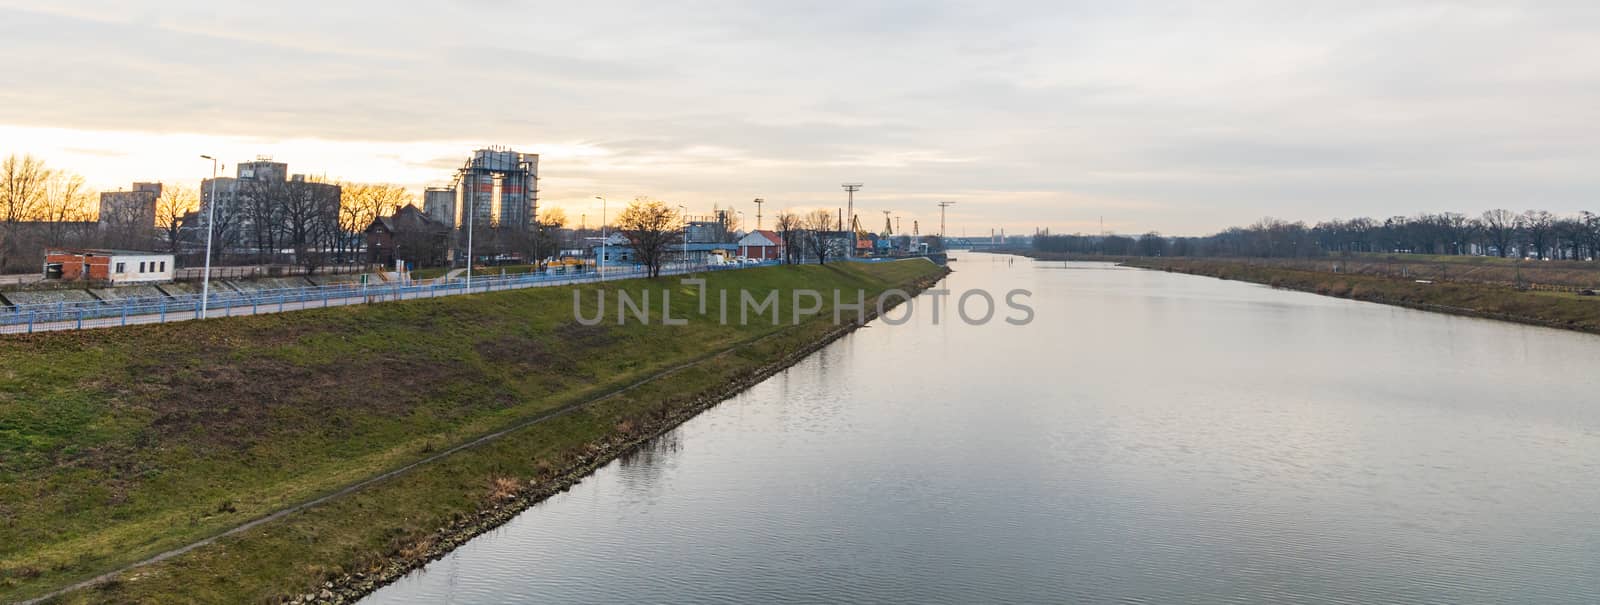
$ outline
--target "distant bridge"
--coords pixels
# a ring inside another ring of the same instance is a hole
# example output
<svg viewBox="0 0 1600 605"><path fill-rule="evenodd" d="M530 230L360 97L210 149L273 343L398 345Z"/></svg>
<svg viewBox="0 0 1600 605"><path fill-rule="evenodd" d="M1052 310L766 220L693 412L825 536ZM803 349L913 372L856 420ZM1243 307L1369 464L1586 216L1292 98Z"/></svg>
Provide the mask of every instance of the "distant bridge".
<svg viewBox="0 0 1600 605"><path fill-rule="evenodd" d="M946 248L950 250L976 250L980 251L1008 247L1003 244L985 239L970 239L950 238L946 243Z"/></svg>

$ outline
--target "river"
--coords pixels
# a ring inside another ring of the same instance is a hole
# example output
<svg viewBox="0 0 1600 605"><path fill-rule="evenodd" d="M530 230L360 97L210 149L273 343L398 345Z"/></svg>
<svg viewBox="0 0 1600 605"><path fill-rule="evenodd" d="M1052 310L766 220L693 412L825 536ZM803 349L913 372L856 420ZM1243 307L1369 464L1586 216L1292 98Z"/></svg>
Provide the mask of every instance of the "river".
<svg viewBox="0 0 1600 605"><path fill-rule="evenodd" d="M703 414L495 530L367 598L364 603L817 602L932 603L1023 602L1600 603L1600 337L1335 299L1236 282L1087 263L1062 263L971 253L958 255L945 286L953 291L1030 289L1036 318L1030 326L968 325L956 319L950 299L935 326L926 295L903 326L876 322Z"/></svg>

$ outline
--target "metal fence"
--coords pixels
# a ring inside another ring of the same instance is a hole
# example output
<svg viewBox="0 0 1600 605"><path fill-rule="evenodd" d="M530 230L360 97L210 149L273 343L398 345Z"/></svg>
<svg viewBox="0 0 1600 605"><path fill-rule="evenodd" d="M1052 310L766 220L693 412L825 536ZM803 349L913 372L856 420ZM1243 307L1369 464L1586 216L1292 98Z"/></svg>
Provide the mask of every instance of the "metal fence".
<svg viewBox="0 0 1600 605"><path fill-rule="evenodd" d="M211 279L248 279L266 277L291 277L312 275L311 271L304 266L286 265L232 265L230 266L214 266L210 268ZM328 275L362 273L372 271L373 265L353 264L321 266L315 272L319 275ZM206 271L204 267L188 267L174 270L173 279L177 281L201 281Z"/></svg>
<svg viewBox="0 0 1600 605"><path fill-rule="evenodd" d="M245 291L223 288L215 282L203 306L200 294L140 297L106 300L16 305L8 308L0 307L0 334L60 330L75 330L199 319L204 308L204 317L224 317L272 313L314 308L362 304L536 287L599 282L643 277L647 270L643 266L606 267L603 277L595 271L577 273L543 272L498 276L472 276L469 287L466 277L414 281L406 283L350 283L298 288ZM680 274L737 269L778 264L775 260L761 263L686 266L670 265L662 270L662 274Z"/></svg>

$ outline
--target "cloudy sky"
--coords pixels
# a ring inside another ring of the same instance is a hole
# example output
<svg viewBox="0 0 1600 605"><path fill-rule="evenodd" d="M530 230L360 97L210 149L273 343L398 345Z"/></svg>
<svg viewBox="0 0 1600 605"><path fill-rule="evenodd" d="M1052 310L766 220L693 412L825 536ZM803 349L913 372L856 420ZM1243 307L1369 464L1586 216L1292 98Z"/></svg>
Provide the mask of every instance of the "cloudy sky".
<svg viewBox="0 0 1600 605"><path fill-rule="evenodd" d="M1305 219L1491 208L1600 209L1600 3L1592 2L1003 2L534 2L487 0L428 2L0 1L0 154L33 153L106 189L137 180L196 181L211 170L196 154L219 154L230 164L265 153L301 172L352 180L441 185L474 147L493 144L541 153L543 197L575 214L587 212L596 193L620 200L643 194L706 209L768 199L767 209L841 206L841 181L865 182L857 204L867 225L881 224L881 210L936 223L936 201L952 200L949 232L1095 231L1102 216L1111 231L1198 234L1268 216Z"/></svg>

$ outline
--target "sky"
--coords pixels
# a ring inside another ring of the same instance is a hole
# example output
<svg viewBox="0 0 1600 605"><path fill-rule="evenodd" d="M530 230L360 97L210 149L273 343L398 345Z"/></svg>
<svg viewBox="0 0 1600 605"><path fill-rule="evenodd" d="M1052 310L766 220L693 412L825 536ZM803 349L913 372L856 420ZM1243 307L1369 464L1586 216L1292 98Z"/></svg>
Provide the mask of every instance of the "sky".
<svg viewBox="0 0 1600 605"><path fill-rule="evenodd" d="M599 212L594 198L656 197L701 212L715 205L754 214L753 197L766 198L765 211L844 206L843 182L862 182L855 207L867 227L881 226L884 209L931 232L947 200L949 235L1098 231L1201 235L1268 216L1292 220L1537 208L1566 213L1600 207L1600 2L1452 2L1028 2L854 1L527 2L506 0L400 3L361 0L257 3L0 0L0 154L34 154L107 190L146 180L197 184L211 172L202 152L232 165L265 154L294 171L345 180L441 186L476 147L497 145L540 154L542 199L572 216Z"/></svg>

